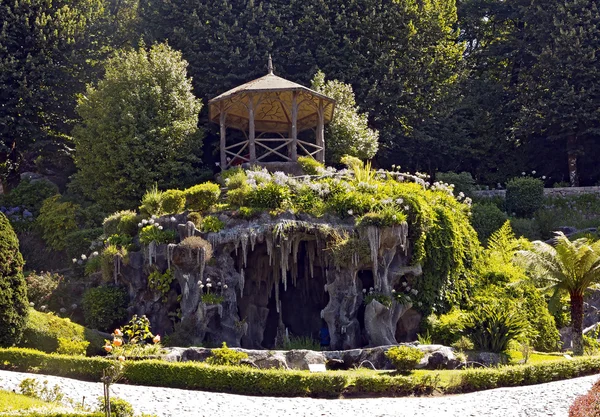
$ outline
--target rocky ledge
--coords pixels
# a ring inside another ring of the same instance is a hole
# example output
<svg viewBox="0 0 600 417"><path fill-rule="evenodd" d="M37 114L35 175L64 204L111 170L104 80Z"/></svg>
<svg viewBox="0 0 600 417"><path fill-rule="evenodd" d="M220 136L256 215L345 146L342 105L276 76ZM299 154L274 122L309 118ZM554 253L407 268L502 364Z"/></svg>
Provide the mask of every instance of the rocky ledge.
<svg viewBox="0 0 600 417"><path fill-rule="evenodd" d="M385 355L386 351L396 345L389 345L370 348L333 351L294 350L285 351L277 350L252 350L237 348L231 348L249 355L243 362L250 366L262 369L269 369L273 368L307 370L311 364L325 364L329 370L344 369L350 369L356 367L367 367L373 369L395 369ZM456 358L452 348L441 345L411 345L426 353L417 368L422 369L455 369L461 362ZM174 347L168 349L168 353L164 358L170 361L194 361L203 362L212 355L212 349L199 347L180 348Z"/></svg>

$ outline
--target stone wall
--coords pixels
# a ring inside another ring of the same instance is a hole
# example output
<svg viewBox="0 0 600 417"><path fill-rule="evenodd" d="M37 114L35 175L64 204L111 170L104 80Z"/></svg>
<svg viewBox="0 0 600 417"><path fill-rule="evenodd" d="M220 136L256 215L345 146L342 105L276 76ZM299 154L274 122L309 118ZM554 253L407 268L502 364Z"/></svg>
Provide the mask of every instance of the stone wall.
<svg viewBox="0 0 600 417"><path fill-rule="evenodd" d="M550 188L544 188L544 195L552 197L563 196L572 196L588 194L596 194L600 195L600 186L592 186L588 187L572 187ZM500 196L504 198L506 194L506 190L479 190L472 193L477 197L485 197L490 198Z"/></svg>

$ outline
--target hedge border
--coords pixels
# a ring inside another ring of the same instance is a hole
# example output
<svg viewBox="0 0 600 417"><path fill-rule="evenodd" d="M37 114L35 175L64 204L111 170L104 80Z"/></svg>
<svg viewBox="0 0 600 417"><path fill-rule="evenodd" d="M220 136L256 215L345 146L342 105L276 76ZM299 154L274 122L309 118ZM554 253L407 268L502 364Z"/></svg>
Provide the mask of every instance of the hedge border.
<svg viewBox="0 0 600 417"><path fill-rule="evenodd" d="M156 360L126 361L124 369L124 381L131 384L248 395L289 397L294 396L305 396L321 398L352 397L373 397L419 395L428 394L440 389L435 375L421 376L355 376L336 373L309 373L305 371L275 370L263 370L243 367L215 366L194 362L168 362ZM525 365L517 365L492 368L461 370L456 382L440 390L446 393L457 393L505 387L542 383L592 374L600 372L600 356ZM0 350L0 369L60 376L98 382L103 370L113 363L110 359L78 357L46 353L30 349L9 348Z"/></svg>

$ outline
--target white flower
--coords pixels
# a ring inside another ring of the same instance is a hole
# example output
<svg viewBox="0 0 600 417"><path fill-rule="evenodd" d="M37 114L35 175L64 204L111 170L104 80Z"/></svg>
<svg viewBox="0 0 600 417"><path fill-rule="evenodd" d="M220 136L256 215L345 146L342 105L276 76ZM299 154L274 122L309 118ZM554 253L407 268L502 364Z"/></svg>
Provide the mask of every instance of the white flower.
<svg viewBox="0 0 600 417"><path fill-rule="evenodd" d="M396 290L394 289L393 288L391 292L394 294L396 293Z"/></svg>
<svg viewBox="0 0 600 417"><path fill-rule="evenodd" d="M207 288L211 288L212 286L212 284L211 283L207 283L206 286Z"/></svg>
<svg viewBox="0 0 600 417"><path fill-rule="evenodd" d="M391 167L393 168L391 169L393 169L397 168L396 167L395 163L394 165L393 163Z"/></svg>
<svg viewBox="0 0 600 417"><path fill-rule="evenodd" d="M66 308L63 307L59 309L60 313L64 313L62 314L66 313Z"/></svg>
<svg viewBox="0 0 600 417"><path fill-rule="evenodd" d="M532 174L535 175L536 173L535 169L534 171L533 169Z"/></svg>
<svg viewBox="0 0 600 417"><path fill-rule="evenodd" d="M220 286L223 284L220 282L218 282L217 285Z"/></svg>
<svg viewBox="0 0 600 417"><path fill-rule="evenodd" d="M94 251L92 254L94 257L99 256L99 252L98 251Z"/></svg>
<svg viewBox="0 0 600 417"><path fill-rule="evenodd" d="M411 292L412 294L416 295L418 294L418 290L414 289L412 289Z"/></svg>
<svg viewBox="0 0 600 417"><path fill-rule="evenodd" d="M226 285L227 284L223 285L223 289L227 289L229 287Z"/></svg>
<svg viewBox="0 0 600 417"><path fill-rule="evenodd" d="M402 198L398 198L396 201L396 205L397 204L399 205L403 203L403 199Z"/></svg>
<svg viewBox="0 0 600 417"><path fill-rule="evenodd" d="M546 179L546 176L544 176L540 177L544 180Z"/></svg>
<svg viewBox="0 0 600 417"><path fill-rule="evenodd" d="M402 285L405 287L408 285L406 281L401 283L403 284Z"/></svg>
<svg viewBox="0 0 600 417"><path fill-rule="evenodd" d="M76 308L77 310L78 305L74 303L74 304L71 305L71 309L75 310Z"/></svg>
<svg viewBox="0 0 600 417"><path fill-rule="evenodd" d="M211 280L212 279L208 278L207 277L206 282L211 282Z"/></svg>
<svg viewBox="0 0 600 417"><path fill-rule="evenodd" d="M174 217L171 217L170 220L171 222L175 222L178 220Z"/></svg>
<svg viewBox="0 0 600 417"><path fill-rule="evenodd" d="M141 223L142 222L138 223L138 227L140 228L144 225Z"/></svg>
<svg viewBox="0 0 600 417"><path fill-rule="evenodd" d="M72 261L73 263L77 263L77 259L75 258L73 258Z"/></svg>
<svg viewBox="0 0 600 417"><path fill-rule="evenodd" d="M353 215L353 210L349 209L351 210L348 210L348 214L351 215Z"/></svg>
<svg viewBox="0 0 600 417"><path fill-rule="evenodd" d="M156 215L152 215L151 218L151 219L155 219L153 220L157 219L157 216Z"/></svg>
<svg viewBox="0 0 600 417"><path fill-rule="evenodd" d="M368 292L367 291L365 287L362 291L364 293Z"/></svg>
<svg viewBox="0 0 600 417"><path fill-rule="evenodd" d="M141 223L143 224L141 225L145 225L148 224L148 220L147 219L143 219Z"/></svg>
<svg viewBox="0 0 600 417"><path fill-rule="evenodd" d="M158 226L158 228L159 230L163 230L163 226Z"/></svg>
<svg viewBox="0 0 600 417"><path fill-rule="evenodd" d="M522 172L522 175L525 176L526 174L526 172Z"/></svg>
<svg viewBox="0 0 600 417"><path fill-rule="evenodd" d="M204 284L200 284L199 286L201 289L204 288Z"/></svg>
<svg viewBox="0 0 600 417"><path fill-rule="evenodd" d="M418 306L422 306L422 302L419 301L417 304Z"/></svg>
<svg viewBox="0 0 600 417"><path fill-rule="evenodd" d="M81 257L82 260L87 260L87 256L84 254L82 254Z"/></svg>
<svg viewBox="0 0 600 417"><path fill-rule="evenodd" d="M215 162L215 164L218 168L220 165L220 163L219 162Z"/></svg>
<svg viewBox="0 0 600 417"><path fill-rule="evenodd" d="M34 307L34 303L32 302L29 303L30 307Z"/></svg>
<svg viewBox="0 0 600 417"><path fill-rule="evenodd" d="M150 224L154 224L155 222L155 220L151 218L148 222Z"/></svg>

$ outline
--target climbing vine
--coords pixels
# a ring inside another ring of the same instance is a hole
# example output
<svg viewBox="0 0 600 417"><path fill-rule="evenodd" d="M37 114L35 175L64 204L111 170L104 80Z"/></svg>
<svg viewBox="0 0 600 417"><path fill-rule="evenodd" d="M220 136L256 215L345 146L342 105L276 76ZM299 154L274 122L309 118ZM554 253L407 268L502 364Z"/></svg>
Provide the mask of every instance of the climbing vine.
<svg viewBox="0 0 600 417"><path fill-rule="evenodd" d="M167 295L170 290L172 283L174 279L174 275L171 269L168 269L163 273L155 269L149 274L148 279L148 286L149 288L162 294L162 302L165 303L167 302Z"/></svg>

